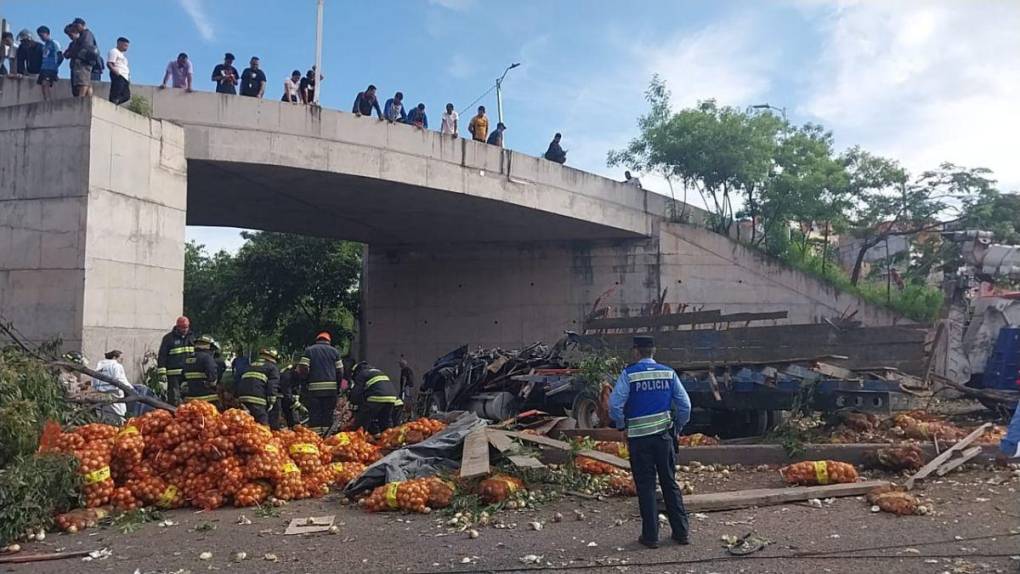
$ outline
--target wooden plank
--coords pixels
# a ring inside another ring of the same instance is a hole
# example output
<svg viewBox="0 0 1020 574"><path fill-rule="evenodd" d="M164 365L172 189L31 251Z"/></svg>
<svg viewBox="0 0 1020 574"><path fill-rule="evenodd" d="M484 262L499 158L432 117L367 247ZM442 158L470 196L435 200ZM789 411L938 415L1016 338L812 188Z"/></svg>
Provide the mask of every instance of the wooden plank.
<svg viewBox="0 0 1020 574"><path fill-rule="evenodd" d="M587 322L583 328L587 331L614 329L631 329L698 324L716 322L722 315L720 310L710 310L652 316L624 317L596 319Z"/></svg>
<svg viewBox="0 0 1020 574"><path fill-rule="evenodd" d="M513 432L508 431L504 434L511 437L568 452L572 450L572 446L568 443L540 435L535 435L527 433ZM592 450L581 450L576 454L591 458L624 469L630 469L630 465L628 461L614 455Z"/></svg>
<svg viewBox="0 0 1020 574"><path fill-rule="evenodd" d="M464 441L460 472L460 478L470 478L488 475L490 471L489 450L489 442L486 428L482 427L470 433Z"/></svg>
<svg viewBox="0 0 1020 574"><path fill-rule="evenodd" d="M853 379L859 379L860 375L855 375L854 371L824 362L817 362L813 367L814 370L829 378L848 380Z"/></svg>
<svg viewBox="0 0 1020 574"><path fill-rule="evenodd" d="M487 438L490 444L503 454L512 451L514 446L512 440L502 432L494 429L487 429Z"/></svg>
<svg viewBox="0 0 1020 574"><path fill-rule="evenodd" d="M292 519L288 526L284 531L284 535L297 535L328 531L333 526L335 519L335 515L326 515L324 516L318 516Z"/></svg>
<svg viewBox="0 0 1020 574"><path fill-rule="evenodd" d="M937 456L919 470L904 483L905 490L911 490L917 480L922 480L934 472L954 455L955 452L960 451L981 436L991 425L991 423L985 423L941 454Z"/></svg>
<svg viewBox="0 0 1020 574"><path fill-rule="evenodd" d="M808 500L815 498L829 498L865 495L873 489L890 485L888 481L877 480L855 483L818 486L765 489L757 489L685 496L683 501L689 512L704 512L730 510L759 506L768 506Z"/></svg>
<svg viewBox="0 0 1020 574"><path fill-rule="evenodd" d="M961 456L947 462L938 468L936 474L941 477L945 475L979 455L982 451L982 446L974 446L962 452Z"/></svg>
<svg viewBox="0 0 1020 574"><path fill-rule="evenodd" d="M511 455L507 457L515 466L521 468L528 468L537 469L546 468L545 464L533 457L524 455Z"/></svg>
<svg viewBox="0 0 1020 574"><path fill-rule="evenodd" d="M568 440L574 438L590 438L596 441L626 441L626 434L622 431L610 428L598 428L596 429L566 429L557 431L553 433L556 437Z"/></svg>
<svg viewBox="0 0 1020 574"><path fill-rule="evenodd" d="M769 320L785 319L788 318L788 311L776 311L772 312L747 312L720 315L718 323L737 322L743 322Z"/></svg>
<svg viewBox="0 0 1020 574"><path fill-rule="evenodd" d="M525 427L541 435L548 435L553 428L562 421L567 419L567 417L560 416L551 418L551 419L534 424Z"/></svg>

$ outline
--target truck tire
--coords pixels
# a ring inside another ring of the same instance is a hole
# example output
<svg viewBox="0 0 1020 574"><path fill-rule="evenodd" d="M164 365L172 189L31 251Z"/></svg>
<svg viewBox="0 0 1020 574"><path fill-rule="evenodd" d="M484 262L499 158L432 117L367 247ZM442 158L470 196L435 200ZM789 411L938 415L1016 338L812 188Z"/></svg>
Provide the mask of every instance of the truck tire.
<svg viewBox="0 0 1020 574"><path fill-rule="evenodd" d="M609 422L607 421L601 421L598 415L598 398L588 391L582 391L576 395L570 410L570 416L577 421L577 428L582 429L590 429L599 428Z"/></svg>

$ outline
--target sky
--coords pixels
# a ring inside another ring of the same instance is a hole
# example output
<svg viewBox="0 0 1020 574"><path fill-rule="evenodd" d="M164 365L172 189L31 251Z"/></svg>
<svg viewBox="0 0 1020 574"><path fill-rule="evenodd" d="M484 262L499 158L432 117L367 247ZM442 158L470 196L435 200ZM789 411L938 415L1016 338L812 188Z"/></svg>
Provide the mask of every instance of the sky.
<svg viewBox="0 0 1020 574"><path fill-rule="evenodd" d="M391 0L384 3L326 0L322 105L349 111L356 92L373 82L385 99L400 89L409 104L425 103L435 125L447 101L463 111L490 88L508 64L520 62L503 83L507 147L537 156L543 153L553 133L560 132L572 166L622 180L622 169L606 167L606 151L621 148L637 134L636 118L646 110L644 91L654 73L665 79L678 109L708 98L737 107L766 103L785 109L791 122L818 122L833 131L839 149L856 145L900 161L915 174L945 161L993 169L1003 191L1020 190L1020 168L1015 140L1020 122L1020 2L1013 0L852 1L795 0L706 2L698 0ZM284 78L294 69L306 70L314 61L315 0L149 0L136 2L45 0L0 0L0 13L15 31L44 24L55 30L78 15L88 21L104 53L121 34L132 40L129 54L133 83L158 84L167 62L183 50L193 58L198 89L212 90L211 70L228 50L242 62L257 54L269 79L267 97L280 98ZM241 242L236 229L188 227L188 236L211 249L236 249ZM643 176L645 187L668 194L664 181ZM495 93L488 93L481 101L495 118Z"/></svg>

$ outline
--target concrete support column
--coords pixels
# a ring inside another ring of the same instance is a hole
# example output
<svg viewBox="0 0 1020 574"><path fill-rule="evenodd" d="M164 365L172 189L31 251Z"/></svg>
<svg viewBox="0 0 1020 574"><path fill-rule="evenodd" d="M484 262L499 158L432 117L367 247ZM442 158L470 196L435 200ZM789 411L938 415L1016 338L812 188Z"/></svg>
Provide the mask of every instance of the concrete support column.
<svg viewBox="0 0 1020 574"><path fill-rule="evenodd" d="M183 130L171 123L148 119L98 99L58 101L0 108L0 313L34 343L61 338L64 350L82 350L93 364L105 351L116 347L124 351L129 376L137 376L144 353L157 348L160 335L169 329L182 304L187 169Z"/></svg>

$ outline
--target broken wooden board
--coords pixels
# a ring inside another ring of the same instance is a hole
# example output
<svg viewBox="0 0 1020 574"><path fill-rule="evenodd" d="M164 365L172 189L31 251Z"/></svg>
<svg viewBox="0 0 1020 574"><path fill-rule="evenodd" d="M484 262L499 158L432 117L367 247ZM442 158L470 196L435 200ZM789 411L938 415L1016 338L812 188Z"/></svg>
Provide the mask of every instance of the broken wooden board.
<svg viewBox="0 0 1020 574"><path fill-rule="evenodd" d="M689 512L704 512L730 510L760 506L768 506L803 501L815 498L819 499L865 495L873 489L890 485L889 481L876 480L864 482L818 486L759 489L684 496L684 504Z"/></svg>
<svg viewBox="0 0 1020 574"><path fill-rule="evenodd" d="M922 480L934 472L951 458L956 453L969 445L982 435L991 427L991 423L985 423L948 449L930 461L907 480L904 484L904 488L908 491L912 489L917 480Z"/></svg>
<svg viewBox="0 0 1020 574"><path fill-rule="evenodd" d="M329 531L333 524L335 519L335 515L328 515L326 516L318 516L292 519L285 531L283 535L294 535L305 534Z"/></svg>
<svg viewBox="0 0 1020 574"><path fill-rule="evenodd" d="M561 416L559 417L553 417L548 420L542 421L525 427L541 435L548 435L550 431L563 421L568 419L566 417Z"/></svg>
<svg viewBox="0 0 1020 574"><path fill-rule="evenodd" d="M487 429L486 435L490 444L503 454L516 466L520 468L545 468L545 464L532 456L516 454L511 454L514 450L514 445L512 439L504 432L493 429Z"/></svg>
<svg viewBox="0 0 1020 574"><path fill-rule="evenodd" d="M859 379L860 375L855 374L855 372L849 369L823 362L818 362L811 368L829 378L846 380Z"/></svg>
<svg viewBox="0 0 1020 574"><path fill-rule="evenodd" d="M961 456L947 462L937 469L936 474L941 477L945 475L979 455L982 451L982 446L974 446L962 452Z"/></svg>
<svg viewBox="0 0 1020 574"><path fill-rule="evenodd" d="M525 433L507 431L505 434L513 438L534 443L568 452L572 450L571 444L544 436ZM629 461L607 453L587 449L577 452L578 455L590 458L621 468L628 470L630 469Z"/></svg>
<svg viewBox="0 0 1020 574"><path fill-rule="evenodd" d="M460 478L471 478L488 475L490 471L489 444L486 427L481 427L468 434L464 442L460 471Z"/></svg>

